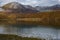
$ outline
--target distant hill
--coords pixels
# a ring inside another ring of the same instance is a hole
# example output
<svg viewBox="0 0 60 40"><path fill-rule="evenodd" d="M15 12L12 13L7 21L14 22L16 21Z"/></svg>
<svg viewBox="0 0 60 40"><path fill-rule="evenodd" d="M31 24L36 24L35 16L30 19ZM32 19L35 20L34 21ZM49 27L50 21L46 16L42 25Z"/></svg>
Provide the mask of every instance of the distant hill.
<svg viewBox="0 0 60 40"><path fill-rule="evenodd" d="M57 4L51 7L49 7L53 10L60 10L60 4Z"/></svg>
<svg viewBox="0 0 60 40"><path fill-rule="evenodd" d="M60 10L60 4L55 4L57 5L49 6L42 6L44 7L40 6L38 6L34 7L39 11L43 11L41 12L48 11Z"/></svg>
<svg viewBox="0 0 60 40"><path fill-rule="evenodd" d="M9 3L3 6L2 8L6 10L10 10L11 12L15 12L26 13L33 12L31 13L37 12L39 11L35 9L31 6L23 5L17 2L12 2L10 3Z"/></svg>

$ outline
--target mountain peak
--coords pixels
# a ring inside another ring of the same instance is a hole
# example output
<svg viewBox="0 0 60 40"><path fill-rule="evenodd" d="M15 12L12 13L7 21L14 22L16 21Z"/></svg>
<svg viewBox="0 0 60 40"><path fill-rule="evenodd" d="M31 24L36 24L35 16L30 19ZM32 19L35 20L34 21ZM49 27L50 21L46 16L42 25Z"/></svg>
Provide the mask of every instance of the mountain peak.
<svg viewBox="0 0 60 40"><path fill-rule="evenodd" d="M24 9L23 5L19 4L21 3L16 2L13 2L9 3L3 6L3 8L8 9L21 9L23 7Z"/></svg>
<svg viewBox="0 0 60 40"><path fill-rule="evenodd" d="M34 12L38 12L36 9L31 6L27 6L26 4L26 6L21 4L17 2L13 2L9 3L3 6L2 8L6 10L10 10L12 12L24 12L22 13L29 12L27 13Z"/></svg>

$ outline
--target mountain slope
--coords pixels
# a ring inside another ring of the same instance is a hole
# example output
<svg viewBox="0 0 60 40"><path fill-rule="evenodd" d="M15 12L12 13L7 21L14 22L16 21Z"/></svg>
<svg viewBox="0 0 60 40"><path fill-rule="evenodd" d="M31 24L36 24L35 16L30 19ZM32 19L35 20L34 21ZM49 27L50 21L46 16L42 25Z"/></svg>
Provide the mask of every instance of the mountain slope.
<svg viewBox="0 0 60 40"><path fill-rule="evenodd" d="M60 10L60 4L55 4L57 5L49 6L44 6L46 7L42 6L44 7L38 6L34 7L39 11L49 11L50 9L50 11L54 10L52 11L56 10Z"/></svg>
<svg viewBox="0 0 60 40"><path fill-rule="evenodd" d="M37 10L29 7L30 8L27 8L23 5L17 2L13 2L9 3L3 6L2 8L4 8L6 10L10 10L12 12L16 12L25 13L29 12L27 13L32 12L39 12Z"/></svg>

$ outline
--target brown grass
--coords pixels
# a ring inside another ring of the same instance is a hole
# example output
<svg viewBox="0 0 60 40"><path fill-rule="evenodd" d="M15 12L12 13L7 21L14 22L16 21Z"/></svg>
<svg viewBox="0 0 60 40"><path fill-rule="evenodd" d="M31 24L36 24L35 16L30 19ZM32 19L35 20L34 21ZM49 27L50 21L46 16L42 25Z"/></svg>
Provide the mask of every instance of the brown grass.
<svg viewBox="0 0 60 40"><path fill-rule="evenodd" d="M38 25L47 25L60 26L60 11L53 11L51 12L45 12L33 13L10 13L4 12L0 12L0 23L3 24L3 23L8 24L29 24L33 25L31 24Z"/></svg>

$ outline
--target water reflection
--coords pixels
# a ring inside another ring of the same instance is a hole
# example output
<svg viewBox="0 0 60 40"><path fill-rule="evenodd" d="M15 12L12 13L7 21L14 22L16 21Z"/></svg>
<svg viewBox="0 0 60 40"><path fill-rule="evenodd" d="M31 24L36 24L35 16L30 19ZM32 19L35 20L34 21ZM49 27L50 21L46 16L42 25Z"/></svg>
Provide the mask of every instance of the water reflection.
<svg viewBox="0 0 60 40"><path fill-rule="evenodd" d="M16 34L20 36L23 36L28 37L26 36L31 37L45 38L51 38L56 39L58 35L58 30L54 28L43 26L5 26L1 25L0 28L0 34ZM59 39L60 37L60 36L58 37ZM60 33L60 32L59 31L59 33Z"/></svg>

